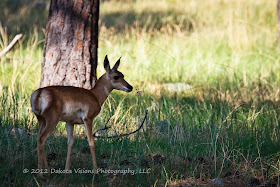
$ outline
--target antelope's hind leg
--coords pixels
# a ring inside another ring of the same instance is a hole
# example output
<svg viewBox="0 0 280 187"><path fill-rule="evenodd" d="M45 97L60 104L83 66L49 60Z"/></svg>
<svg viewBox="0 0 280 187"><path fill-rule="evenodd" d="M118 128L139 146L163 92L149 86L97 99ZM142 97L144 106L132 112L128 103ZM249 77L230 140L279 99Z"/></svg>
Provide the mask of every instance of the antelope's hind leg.
<svg viewBox="0 0 280 187"><path fill-rule="evenodd" d="M74 128L74 124L67 122L67 128L68 144L67 156L65 170L69 170L70 168L71 154L74 142L73 132Z"/></svg>
<svg viewBox="0 0 280 187"><path fill-rule="evenodd" d="M41 169L48 169L47 156L46 158L45 149L45 144L47 139L52 133L56 126L59 121L59 119L58 117L54 117L56 115L49 115L53 117L52 118L46 119L45 117L45 123L44 128L43 128L39 129L37 141L38 162L38 168ZM43 172L38 175L43 176ZM42 128L43 126L43 125L41 126ZM40 124L39 127L40 128Z"/></svg>
<svg viewBox="0 0 280 187"><path fill-rule="evenodd" d="M37 142L37 146L38 162L38 169L42 170L44 166L45 168L44 158L43 160L44 156L43 154L42 156L42 150L41 152L42 146L42 142L40 137L41 137L42 132L44 129L46 125L46 121L44 117L37 115L36 116L37 118L39 123L38 134Z"/></svg>

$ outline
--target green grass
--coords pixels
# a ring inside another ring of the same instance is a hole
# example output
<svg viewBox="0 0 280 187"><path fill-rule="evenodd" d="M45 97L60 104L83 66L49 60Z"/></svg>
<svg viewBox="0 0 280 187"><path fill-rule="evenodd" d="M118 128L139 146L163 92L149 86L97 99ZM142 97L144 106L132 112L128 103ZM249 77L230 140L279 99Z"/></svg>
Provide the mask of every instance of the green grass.
<svg viewBox="0 0 280 187"><path fill-rule="evenodd" d="M0 125L0 178L3 185L33 185L42 184L63 185L88 185L95 184L107 186L151 186L174 185L204 182L208 179L219 178L224 179L227 173L239 171L241 177L237 179L246 182L251 177L255 176L263 183L279 174L280 130L278 122L280 113L279 106L279 92L280 70L279 55L280 49L276 42L276 13L274 1L234 0L191 0L115 1L101 1L100 10L99 58L98 77L105 73L102 64L105 55L109 54L109 59L112 63L122 56L120 69L124 74L127 81L142 92L141 100L135 91L128 94L114 91L96 119L94 129L101 128L112 113L111 124L118 133L130 132L136 128L143 118L146 107L149 111L143 130L133 136L116 139L97 139L96 144L97 164L104 169L152 169L149 174L122 175L100 174L94 177L90 174L53 174L46 180L39 179L36 174L23 174L23 168L36 169L37 165L36 140L37 122L31 111L29 100L31 93L38 87L40 78L40 67L43 57L43 33L48 11L28 10L28 0L16 6L7 1L0 2L0 6L5 7L4 16L11 15L9 19L0 18L3 27L7 27L6 31L1 28L0 51L10 42L15 33L24 32L24 39L0 61ZM65 126L61 122L46 143L46 153L55 153L58 158L49 161L50 168L64 169L67 151L67 142ZM72 156L71 169L83 168L92 169L91 157L86 148L88 146L83 126L76 126L75 131L75 141ZM170 91L167 83L183 83L191 89L180 91ZM21 138L15 138L11 132L11 128L22 128L31 134ZM114 134L114 130L110 130L109 134ZM36 16L31 17L29 11ZM14 24L19 23L17 29Z"/></svg>

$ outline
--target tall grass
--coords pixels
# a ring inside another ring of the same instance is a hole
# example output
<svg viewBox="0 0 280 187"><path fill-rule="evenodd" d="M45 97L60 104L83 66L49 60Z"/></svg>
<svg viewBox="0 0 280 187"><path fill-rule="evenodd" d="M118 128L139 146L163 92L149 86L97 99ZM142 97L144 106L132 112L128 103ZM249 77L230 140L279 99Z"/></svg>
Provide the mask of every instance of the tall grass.
<svg viewBox="0 0 280 187"><path fill-rule="evenodd" d="M232 0L190 0L116 1L110 0L101 3L100 20L98 77L105 73L102 64L104 56L108 54L111 62L122 56L120 70L125 74L125 79L142 92L142 99L135 91L129 95L114 91L94 122L96 128L102 127L112 114L110 123L113 127L109 134L130 132L138 126L143 117L145 106L149 109L148 119L143 130L136 135L119 139L98 139L96 143L97 160L100 167L114 169L144 169L151 168L151 173L133 175L100 175L94 178L94 183L101 184L105 181L109 185L138 185L146 186L184 183L185 180L192 184L197 177L196 183L217 177L224 178L229 173L238 173L243 182L254 175L263 182L279 175L280 130L279 125L279 47L276 42L276 13L274 1ZM30 110L29 97L39 84L42 55L43 33L39 23L33 30L28 29L23 40L13 50L0 60L0 120L2 133L0 135L0 163L0 174L3 184L25 185L48 184L60 185L75 184L83 184L88 185L92 183L92 175L73 174L68 177L52 174L48 181L39 180L35 174L23 174L23 168L36 168L36 142L37 122ZM58 155L56 159L49 158L50 167L63 169L65 164L67 141L65 134L65 126L61 122L46 143L47 153ZM86 148L87 143L82 126L77 126L75 130L76 140L72 157L71 168L91 168L90 155ZM0 50L6 46L12 37L8 33L14 33L14 27L0 30ZM32 134L22 138L15 138L11 131L14 127L23 128ZM33 28L39 19L34 19L34 23L29 23L31 18L26 18L26 24ZM1 25L5 28L5 20ZM45 19L46 15L40 15Z"/></svg>

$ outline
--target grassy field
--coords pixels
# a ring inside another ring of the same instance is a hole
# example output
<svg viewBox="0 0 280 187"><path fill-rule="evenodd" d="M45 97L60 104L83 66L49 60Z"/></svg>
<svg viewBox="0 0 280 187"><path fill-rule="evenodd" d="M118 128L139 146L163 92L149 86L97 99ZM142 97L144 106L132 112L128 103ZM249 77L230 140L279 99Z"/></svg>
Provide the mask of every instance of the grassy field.
<svg viewBox="0 0 280 187"><path fill-rule="evenodd" d="M105 73L102 64L104 57L107 53L112 64L122 55L122 61L119 69L124 73L126 80L141 91L141 99L136 91L128 94L114 91L104 105L101 112L95 120L95 129L101 128L112 114L110 124L114 128L108 134L129 132L137 128L144 116L144 111L148 108L148 117L143 130L132 136L114 139L96 139L97 163L103 170L139 172L126 174L101 173L97 175L74 173L74 169L80 168L86 170L92 169L91 157L83 126L76 126L75 131L75 140L71 163L72 175L52 174L46 179L40 179L30 171L37 168L36 136L37 132L37 121L31 111L29 100L31 94L39 85L41 64L43 57L44 32L47 19L49 2L45 1L45 7L38 8L36 3L28 0L16 1L3 0L0 4L0 20L2 25L0 29L0 51L8 44L16 33L24 32L24 39L0 61L0 180L3 186L42 185L66 186L70 185L125 186L184 186L199 185L214 186L210 180L217 178L222 180L227 186L240 186L251 185L253 176L262 184L273 186L280 184L279 178L280 166L280 130L278 122L280 117L279 95L280 91L280 48L276 40L276 1L256 0L151 0L101 1L100 10L99 56L98 77ZM65 126L61 122L45 145L50 168L64 169L67 151L67 142ZM13 133L14 128L25 131L23 136ZM26 168L28 173L22 172Z"/></svg>

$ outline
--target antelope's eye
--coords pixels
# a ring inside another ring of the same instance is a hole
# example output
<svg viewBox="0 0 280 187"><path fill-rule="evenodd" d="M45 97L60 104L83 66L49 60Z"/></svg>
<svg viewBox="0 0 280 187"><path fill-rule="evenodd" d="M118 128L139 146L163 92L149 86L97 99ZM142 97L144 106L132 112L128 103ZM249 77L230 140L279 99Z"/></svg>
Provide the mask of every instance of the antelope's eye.
<svg viewBox="0 0 280 187"><path fill-rule="evenodd" d="M114 76L114 78L113 76L114 80L118 80L119 78L119 76Z"/></svg>

